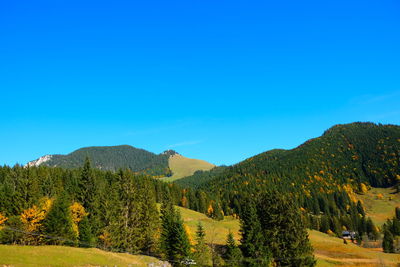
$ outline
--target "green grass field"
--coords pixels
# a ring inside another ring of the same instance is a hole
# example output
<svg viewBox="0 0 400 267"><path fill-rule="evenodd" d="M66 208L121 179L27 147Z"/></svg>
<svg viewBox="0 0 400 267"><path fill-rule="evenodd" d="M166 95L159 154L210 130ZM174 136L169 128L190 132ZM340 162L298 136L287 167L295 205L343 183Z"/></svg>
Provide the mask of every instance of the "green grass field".
<svg viewBox="0 0 400 267"><path fill-rule="evenodd" d="M400 194L394 194L394 190L390 188L373 188L363 195L357 195L357 198L362 201L366 211L367 216L371 217L372 220L380 227L388 218L392 218L394 215L394 211L396 207L400 207ZM381 193L382 197L380 200L378 197Z"/></svg>
<svg viewBox="0 0 400 267"><path fill-rule="evenodd" d="M160 180L167 182L171 182L179 179L185 177L192 175L195 171L202 170L209 170L215 167L216 166L212 164L202 160L194 159L187 158L181 155L177 154L175 154L169 158L169 166L173 174L171 177L160 178L162 179Z"/></svg>
<svg viewBox="0 0 400 267"><path fill-rule="evenodd" d="M151 263L156 263L160 260L147 256L137 256L121 253L113 253L93 248L77 248L61 246L26 246L4 245L0 245L0 266L30 267L51 266L57 267L88 266L147 266Z"/></svg>
<svg viewBox="0 0 400 267"><path fill-rule="evenodd" d="M225 219L221 221L216 221L210 218L205 215L185 208L179 207L180 211L185 223L189 228L192 239L194 239L198 223L201 222L204 227L206 234L206 240L208 243L212 243L224 245L229 231L231 231L235 236L236 240L239 240L239 221L230 216L225 217Z"/></svg>

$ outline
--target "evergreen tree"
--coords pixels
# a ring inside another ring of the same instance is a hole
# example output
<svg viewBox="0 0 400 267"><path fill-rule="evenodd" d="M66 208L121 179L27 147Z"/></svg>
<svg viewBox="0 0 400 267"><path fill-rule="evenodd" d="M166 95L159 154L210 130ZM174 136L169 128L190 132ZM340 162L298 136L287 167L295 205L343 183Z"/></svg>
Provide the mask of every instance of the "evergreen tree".
<svg viewBox="0 0 400 267"><path fill-rule="evenodd" d="M205 241L205 233L204 228L200 222L199 222L197 226L196 237L196 243L194 247L195 252L193 256L195 261L198 266L208 266L208 263L210 259L210 254L209 249Z"/></svg>
<svg viewBox="0 0 400 267"><path fill-rule="evenodd" d="M166 258L166 259L170 261L173 266L183 266L183 262L190 254L190 243L186 232L184 228L182 219L179 211L174 208L169 197L163 201L161 208L161 218L162 222L161 239L161 250Z"/></svg>
<svg viewBox="0 0 400 267"><path fill-rule="evenodd" d="M159 246L158 241L158 232L160 225L159 211L158 211L155 197L155 193L148 184L145 184L141 191L143 198L142 202L141 202L144 206L142 210L141 223L141 232L143 236L143 243L141 246L141 250L147 254L154 254Z"/></svg>
<svg viewBox="0 0 400 267"><path fill-rule="evenodd" d="M78 202L82 203L82 204L85 209L89 214L89 220L91 224L91 229L95 237L100 230L100 220L99 222L100 207L99 209L100 203L99 184L93 171L91 167L91 163L88 157L86 157L83 168L82 169L80 178L78 182L80 190L77 195Z"/></svg>
<svg viewBox="0 0 400 267"><path fill-rule="evenodd" d="M398 207L396 207L395 210L395 218L398 220L400 220L400 208Z"/></svg>
<svg viewBox="0 0 400 267"><path fill-rule="evenodd" d="M217 202L213 203L213 211L212 218L216 220L223 220L224 218L224 212L221 207L220 201L215 201Z"/></svg>
<svg viewBox="0 0 400 267"><path fill-rule="evenodd" d="M93 236L90 223L88 218L86 215L79 223L79 245L82 247L93 247L95 243L95 239Z"/></svg>
<svg viewBox="0 0 400 267"><path fill-rule="evenodd" d="M382 242L383 251L386 253L394 253L394 239L392 234L389 229L385 229L384 233L383 244Z"/></svg>
<svg viewBox="0 0 400 267"><path fill-rule="evenodd" d="M238 246L237 246L232 232L229 232L228 237L227 235L226 248L225 259L228 265L233 267L237 267L241 266L242 256L242 254Z"/></svg>
<svg viewBox="0 0 400 267"><path fill-rule="evenodd" d="M48 241L48 243L57 245L64 244L72 245L76 240L75 231L74 233L73 226L72 217L70 209L70 201L68 195L63 191L54 202L47 215L43 222L43 230L44 234L51 237Z"/></svg>
<svg viewBox="0 0 400 267"><path fill-rule="evenodd" d="M133 253L137 253L141 250L140 241L143 237L142 234L142 230L140 226L140 217L143 211L144 206L138 201L138 189L135 185L130 171L120 171L118 177L119 178L117 187L118 197L112 218L111 223L108 229L111 235L112 246L120 251Z"/></svg>
<svg viewBox="0 0 400 267"><path fill-rule="evenodd" d="M293 202L276 192L268 193L263 195L258 205L260 223L264 240L264 245L270 249L275 262L279 266L315 266L316 262L313 256L313 250L309 240L307 231L303 224L300 212Z"/></svg>
<svg viewBox="0 0 400 267"><path fill-rule="evenodd" d="M23 239L24 239L24 234L22 233L24 230L23 224L20 218L20 216L13 216L8 219L6 223L5 228L1 229L0 227L0 243L3 244L21 244Z"/></svg>
<svg viewBox="0 0 400 267"><path fill-rule="evenodd" d="M363 207L361 201L358 200L357 205L357 209L358 213L362 215L363 216L365 216L365 212Z"/></svg>
<svg viewBox="0 0 400 267"><path fill-rule="evenodd" d="M241 249L246 260L248 263L248 265L261 266L268 266L270 261L270 253L268 249L264 244L264 239L259 219L257 215L257 211L254 201L249 200L244 203L242 215L240 219L241 225L240 231L241 235Z"/></svg>
<svg viewBox="0 0 400 267"><path fill-rule="evenodd" d="M391 231L394 236L399 236L400 234L400 220L396 219L396 218L395 216L392 220L392 224Z"/></svg>
<svg viewBox="0 0 400 267"><path fill-rule="evenodd" d="M376 241L379 237L379 233L373 222L371 218L368 218L366 222L366 229L369 239L375 240Z"/></svg>

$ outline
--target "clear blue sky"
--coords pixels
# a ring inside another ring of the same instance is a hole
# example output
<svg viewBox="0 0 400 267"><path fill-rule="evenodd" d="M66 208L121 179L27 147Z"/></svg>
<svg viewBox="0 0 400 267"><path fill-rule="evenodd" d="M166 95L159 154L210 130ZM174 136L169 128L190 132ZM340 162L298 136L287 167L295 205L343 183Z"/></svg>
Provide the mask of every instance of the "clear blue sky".
<svg viewBox="0 0 400 267"><path fill-rule="evenodd" d="M172 148L186 156L204 159L216 164L232 164L258 153L275 148L293 148L310 138L318 136L334 124L361 121L400 124L400 1L360 1L343 0L329 1L207 1L109 1L39 0L35 1L2 1L0 14L0 164L24 163L45 154L65 154L83 146L128 144L158 153Z"/></svg>

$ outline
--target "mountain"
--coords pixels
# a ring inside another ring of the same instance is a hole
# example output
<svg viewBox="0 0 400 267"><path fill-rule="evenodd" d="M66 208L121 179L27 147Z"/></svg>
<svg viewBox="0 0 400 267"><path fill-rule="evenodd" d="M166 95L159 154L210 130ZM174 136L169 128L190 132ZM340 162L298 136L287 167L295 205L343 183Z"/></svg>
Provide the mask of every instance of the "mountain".
<svg viewBox="0 0 400 267"><path fill-rule="evenodd" d="M167 150L160 154L156 154L127 145L119 146L103 146L87 147L79 149L67 155L46 155L28 163L29 166L38 166L42 165L55 167L72 168L78 168L82 166L86 156L91 160L93 166L98 169L115 171L119 169L129 169L135 172L151 175L156 178L165 177L161 179L166 182L173 181L191 175L200 170L210 170L216 166L203 160L186 158L173 150Z"/></svg>
<svg viewBox="0 0 400 267"><path fill-rule="evenodd" d="M210 171L198 172L191 176L178 180L176 183L184 187L192 187L200 189L212 194L216 194L220 200L225 214L240 213L241 208L239 203L247 197L253 197L260 192L275 190L286 194L290 194L300 207L312 214L320 214L342 216L354 208L363 213L361 205L357 203L356 193L361 193L371 187L389 187L397 185L400 180L400 126L368 123L354 123L350 124L337 125L324 132L322 136L307 141L296 148L289 150L278 149L265 152L223 169L217 168ZM358 213L355 209L352 213Z"/></svg>
<svg viewBox="0 0 400 267"><path fill-rule="evenodd" d="M82 167L85 159L87 156L91 161L93 166L99 169L115 171L119 169L129 169L135 172L142 173L158 177L170 176L171 172L168 165L169 154L165 153L159 154L158 155L150 152L127 145L122 145L118 146L97 146L81 148L67 155L47 155L38 159L28 163L29 166L36 166L43 165L55 167L72 168L77 168Z"/></svg>
<svg viewBox="0 0 400 267"><path fill-rule="evenodd" d="M353 124L337 125L324 132L322 136L307 141L293 150L276 149L259 154L227 168L224 172L210 175L211 172L203 172L203 176L209 178L200 177L201 173L179 180L179 184L188 184L195 178L199 183L191 185L217 188L222 183L226 182L224 178L228 178L230 182L248 180L255 178L260 181L265 179L269 182L280 181L279 177L292 177L286 182L300 182L311 183L320 181L324 184L345 183L355 184L364 183L376 187L387 187L395 185L399 178L400 170L400 126L392 125L378 125L371 123L351 123ZM241 183L232 183L236 186Z"/></svg>

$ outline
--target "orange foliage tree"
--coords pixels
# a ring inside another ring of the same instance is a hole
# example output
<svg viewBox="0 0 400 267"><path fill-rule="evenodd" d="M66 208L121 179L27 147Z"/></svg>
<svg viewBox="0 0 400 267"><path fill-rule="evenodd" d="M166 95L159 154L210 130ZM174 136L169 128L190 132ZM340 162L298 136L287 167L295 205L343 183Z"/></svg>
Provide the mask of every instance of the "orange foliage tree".
<svg viewBox="0 0 400 267"><path fill-rule="evenodd" d="M0 230L4 227L2 226L8 219L9 218L5 217L1 212L0 215Z"/></svg>
<svg viewBox="0 0 400 267"><path fill-rule="evenodd" d="M80 203L76 202L74 202L70 207L71 212L72 216L73 225L73 229L77 238L79 235L79 230L78 225L81 220L86 216L88 215L84 208Z"/></svg>
<svg viewBox="0 0 400 267"><path fill-rule="evenodd" d="M42 222L45 218L52 204L52 200L46 197L46 198L41 199L39 206L34 205L30 208L24 210L20 216L20 218L23 224L25 231L32 233L38 232L42 224ZM27 235L24 241L28 244L38 244L41 240L41 236L33 235Z"/></svg>

